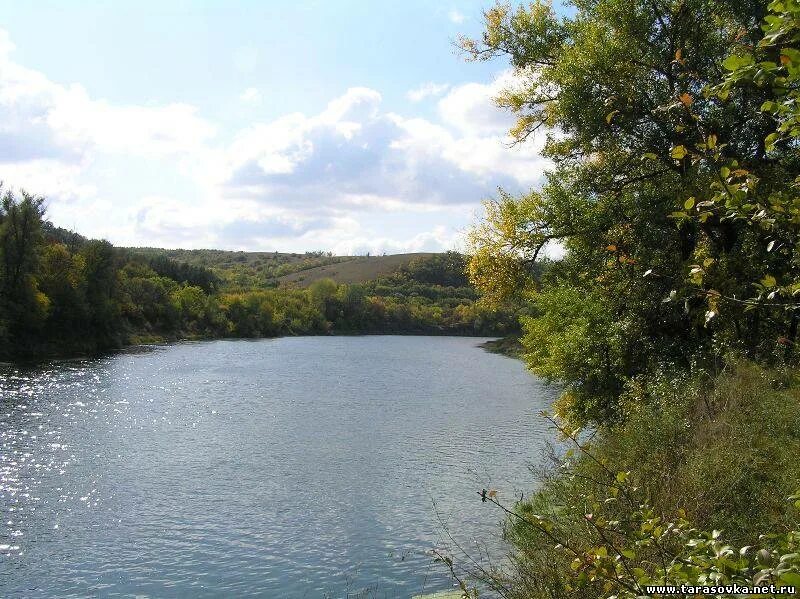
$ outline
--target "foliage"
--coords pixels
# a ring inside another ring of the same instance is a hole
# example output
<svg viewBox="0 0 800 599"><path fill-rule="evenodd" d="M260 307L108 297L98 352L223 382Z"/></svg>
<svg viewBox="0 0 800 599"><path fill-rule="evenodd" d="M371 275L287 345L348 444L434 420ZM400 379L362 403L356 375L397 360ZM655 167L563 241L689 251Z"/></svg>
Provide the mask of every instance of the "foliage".
<svg viewBox="0 0 800 599"><path fill-rule="evenodd" d="M251 337L309 334L352 333L504 334L515 329L514 311L478 304L475 290L464 283L464 257L454 253L414 260L405 271L365 284L339 284L329 279L318 281L307 289L276 288L266 284L254 289L249 278L244 290L231 283L230 272L221 260L238 259L239 254L206 250L177 252L193 261L184 263L167 256L174 251L119 249L104 241L90 240L44 221L43 199L23 193L19 200L10 191L4 195L0 220L0 359L106 350L139 340L160 340L180 338ZM268 255L280 265L298 268L311 264L330 263L335 257L318 252L306 254L299 260L281 261L286 255ZM243 254L241 265L264 256ZM207 267L206 258L222 275Z"/></svg>
<svg viewBox="0 0 800 599"><path fill-rule="evenodd" d="M199 268L204 272L200 279L178 274L176 280L188 282L202 287L209 293L213 290L220 290L228 292L242 292L276 286L279 277L326 265L338 263L349 259L348 257L332 256L330 252L313 251L304 253L256 252L239 252L207 249L193 250L169 250L158 248L127 248L131 255L142 257L157 272L169 276L173 276L159 268L157 264L183 265L183 269ZM208 285L200 284L205 279L209 281Z"/></svg>
<svg viewBox="0 0 800 599"><path fill-rule="evenodd" d="M509 512L506 533L514 548L510 565L477 575L507 597L645 597L644 584L794 584L800 567L796 486L800 476L800 382L792 370L770 370L732 359L724 371L714 376L699 371L690 376L668 373L646 385L632 385L625 391L626 422L600 431L584 431L550 419L566 444L553 458L553 470L548 470L543 487L528 499L507 507L499 501L504 490L488 495ZM640 393L652 395L644 402Z"/></svg>
<svg viewBox="0 0 800 599"><path fill-rule="evenodd" d="M508 512L507 537L514 547L509 566L490 571L480 566L475 574L505 597L622 597L663 596L645 591L646 584L797 584L800 580L798 517L785 498L800 507L796 489L800 474L800 405L796 351L800 290L800 172L798 96L800 5L796 0L576 0L560 15L545 1L515 8L500 4L486 12L482 39L460 41L470 59L509 58L516 77L496 100L518 116L511 138L522 144L532 135L547 135L544 152L553 165L540 189L516 196L503 192L486 204L486 217L471 233L470 279L490 302L517 301L532 305L523 319L523 356L535 373L565 386L552 421L571 448L558 454L540 492L507 508L493 491L482 495ZM559 257L541 274L534 267L550 251Z"/></svg>
<svg viewBox="0 0 800 599"><path fill-rule="evenodd" d="M425 258L415 258L405 267L401 269L404 277L423 284L434 285L446 287L466 287L470 285L466 275L467 262L464 255L451 251Z"/></svg>
<svg viewBox="0 0 800 599"><path fill-rule="evenodd" d="M147 263L150 268L158 274L183 283L201 288L206 293L210 294L217 290L221 285L221 281L219 277L210 270L202 266L185 263L170 259L162 255L157 255L148 259Z"/></svg>
<svg viewBox="0 0 800 599"><path fill-rule="evenodd" d="M671 0L667 1L577 0L567 16L559 16L543 1L514 9L501 4L486 12L486 28L482 40L462 40L462 48L475 60L509 57L517 77L497 100L519 117L511 133L519 144L535 133L548 135L544 151L554 165L541 189L515 197L505 193L487 203L486 219L472 231L471 279L490 299L521 298L534 304L533 317L525 322L528 363L536 373L565 383L564 415L578 422L599 422L619 417L617 398L628 380L670 365L686 367L694 360L712 362L731 346L758 360L793 359L798 319L776 292L798 279L798 255L793 182L800 165L796 142L783 136L770 146L765 140L788 125L772 117L773 103L793 93L791 51L774 50L795 42L784 21L780 34L760 29L766 3L757 1ZM775 77L761 73L757 82L745 84L744 73L727 79L725 67L738 67L745 48L752 46L778 60ZM540 278L533 267L545 248L555 245L565 254ZM749 218L727 217L730 195L740 194ZM784 212L766 227L753 225L753 218L766 222L761 206ZM746 177L758 178L756 189L748 189Z"/></svg>
<svg viewBox="0 0 800 599"><path fill-rule="evenodd" d="M728 597L735 593L723 587L735 584L745 588L762 587L766 590L753 596L766 597L776 596L766 588L784 589L783 594L800 587L800 532L797 525L788 532L761 537L756 545L734 546L727 542L721 530L703 531L693 527L680 511L674 519L663 519L642 499L636 488L627 482L628 472L618 472L605 495L587 497L583 523L584 534L580 547L562 538L552 518L534 513L527 505L514 512L517 526L548 540L552 545L554 558L567 564L562 570L572 573L567 579L535 579L527 581L531 586L521 592L508 590L507 597L527 597L536 596L559 597L637 598L670 595L663 586L713 587L718 590L701 594L714 597ZM624 507L624 515L618 509L608 517L603 503L619 504ZM647 586L663 589L663 593L648 591ZM798 493L789 497L790 501L800 503ZM684 591L683 596L700 594L699 592ZM496 586L503 586L499 577L493 581Z"/></svg>
<svg viewBox="0 0 800 599"><path fill-rule="evenodd" d="M41 241L41 217L44 211L42 198L24 193L18 202L10 191L5 191L0 204L0 344L8 344L15 340L25 340L28 336L37 334L41 331L50 306L49 299L40 291L34 275L38 267L38 255L34 250Z"/></svg>

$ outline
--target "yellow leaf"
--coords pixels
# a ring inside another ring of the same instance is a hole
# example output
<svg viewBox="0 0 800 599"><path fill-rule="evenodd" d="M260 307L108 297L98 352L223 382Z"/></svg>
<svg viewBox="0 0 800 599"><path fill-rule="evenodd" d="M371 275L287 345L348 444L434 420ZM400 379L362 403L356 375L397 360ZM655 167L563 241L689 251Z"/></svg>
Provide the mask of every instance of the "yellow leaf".
<svg viewBox="0 0 800 599"><path fill-rule="evenodd" d="M613 245L609 245L605 248L609 251L614 252L617 250L617 246L612 244Z"/></svg>
<svg viewBox="0 0 800 599"><path fill-rule="evenodd" d="M495 490L490 490L487 495L490 498L496 498L497 496L497 491Z"/></svg>
<svg viewBox="0 0 800 599"><path fill-rule="evenodd" d="M675 159L680 160L684 158L688 153L686 149L683 145L678 145L673 148L671 152L671 157Z"/></svg>
<svg viewBox="0 0 800 599"><path fill-rule="evenodd" d="M675 60L678 62L682 63L682 49L680 48L678 48L675 53Z"/></svg>
<svg viewBox="0 0 800 599"><path fill-rule="evenodd" d="M693 99L691 95L687 92L686 92L679 96L679 100L686 106L688 107L689 106L693 103Z"/></svg>
<svg viewBox="0 0 800 599"><path fill-rule="evenodd" d="M780 61L782 65L786 65L792 62L790 57L786 55L782 54L780 57Z"/></svg>

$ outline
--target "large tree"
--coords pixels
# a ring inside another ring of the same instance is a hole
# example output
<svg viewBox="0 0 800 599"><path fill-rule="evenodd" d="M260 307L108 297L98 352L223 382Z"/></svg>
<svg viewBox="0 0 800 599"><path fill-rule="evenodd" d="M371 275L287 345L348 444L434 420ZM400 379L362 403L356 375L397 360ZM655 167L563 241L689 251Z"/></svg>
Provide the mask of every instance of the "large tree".
<svg viewBox="0 0 800 599"><path fill-rule="evenodd" d="M575 0L561 17L544 1L515 9L501 4L486 12L486 28L482 40L462 39L462 47L476 61L505 55L516 72L515 83L498 97L499 102L519 117L511 133L520 144L533 135L547 135L544 153L554 163L541 189L517 198L505 193L487 205L486 221L473 230L474 254L470 264L472 280L491 298L513 294L532 300L539 312L524 323L528 362L538 374L567 383L562 412L575 419L601 421L618 416L618 399L631 379L658 369L707 363L733 346L762 359L774 356L776 343L794 344L789 298L766 298L764 287L790 285L798 275L796 229L763 225L776 196L796 197L792 185L800 164L795 141L769 144L777 120L761 108L776 97L775 85L723 85L727 74L742 64L729 57L741 57L761 43L767 2L752 0ZM566 255L549 269L541 285L534 280L532 265L547 244L559 243Z"/></svg>
<svg viewBox="0 0 800 599"><path fill-rule="evenodd" d="M35 276L39 258L38 249L42 239L41 223L44 212L43 199L29 194L23 191L19 200L10 190L4 193L0 202L0 356L10 352L10 344L25 343L27 335L38 332L43 325L49 304L48 298L39 290Z"/></svg>

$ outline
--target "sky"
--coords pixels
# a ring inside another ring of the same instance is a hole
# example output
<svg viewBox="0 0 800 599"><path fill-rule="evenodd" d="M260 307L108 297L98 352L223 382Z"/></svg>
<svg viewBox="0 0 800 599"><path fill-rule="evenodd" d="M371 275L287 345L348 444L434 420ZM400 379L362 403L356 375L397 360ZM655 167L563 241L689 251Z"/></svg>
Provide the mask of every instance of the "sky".
<svg viewBox="0 0 800 599"><path fill-rule="evenodd" d="M452 43L459 34L478 36L488 1L239 1L27 2L0 0L0 178L7 187L46 197L48 217L57 225L119 245L299 252L321 250L339 254L390 253L461 249L465 232L480 215L481 201L495 195L499 186L515 193L537 186L548 163L539 156L543 138L510 148L507 132L514 118L493 105L492 98L514 80L506 62L467 62Z"/></svg>

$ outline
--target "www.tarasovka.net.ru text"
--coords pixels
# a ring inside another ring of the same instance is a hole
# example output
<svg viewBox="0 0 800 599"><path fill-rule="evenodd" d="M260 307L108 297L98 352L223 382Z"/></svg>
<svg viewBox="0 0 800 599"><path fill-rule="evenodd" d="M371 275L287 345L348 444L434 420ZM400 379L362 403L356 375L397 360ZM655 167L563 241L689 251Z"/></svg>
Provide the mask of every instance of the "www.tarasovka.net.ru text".
<svg viewBox="0 0 800 599"><path fill-rule="evenodd" d="M754 586L750 587L737 584L715 585L687 585L652 585L644 587L645 592L649 594L674 595L692 594L709 595L729 594L734 595L796 595L796 588L793 584L784 586L772 584L764 586Z"/></svg>

